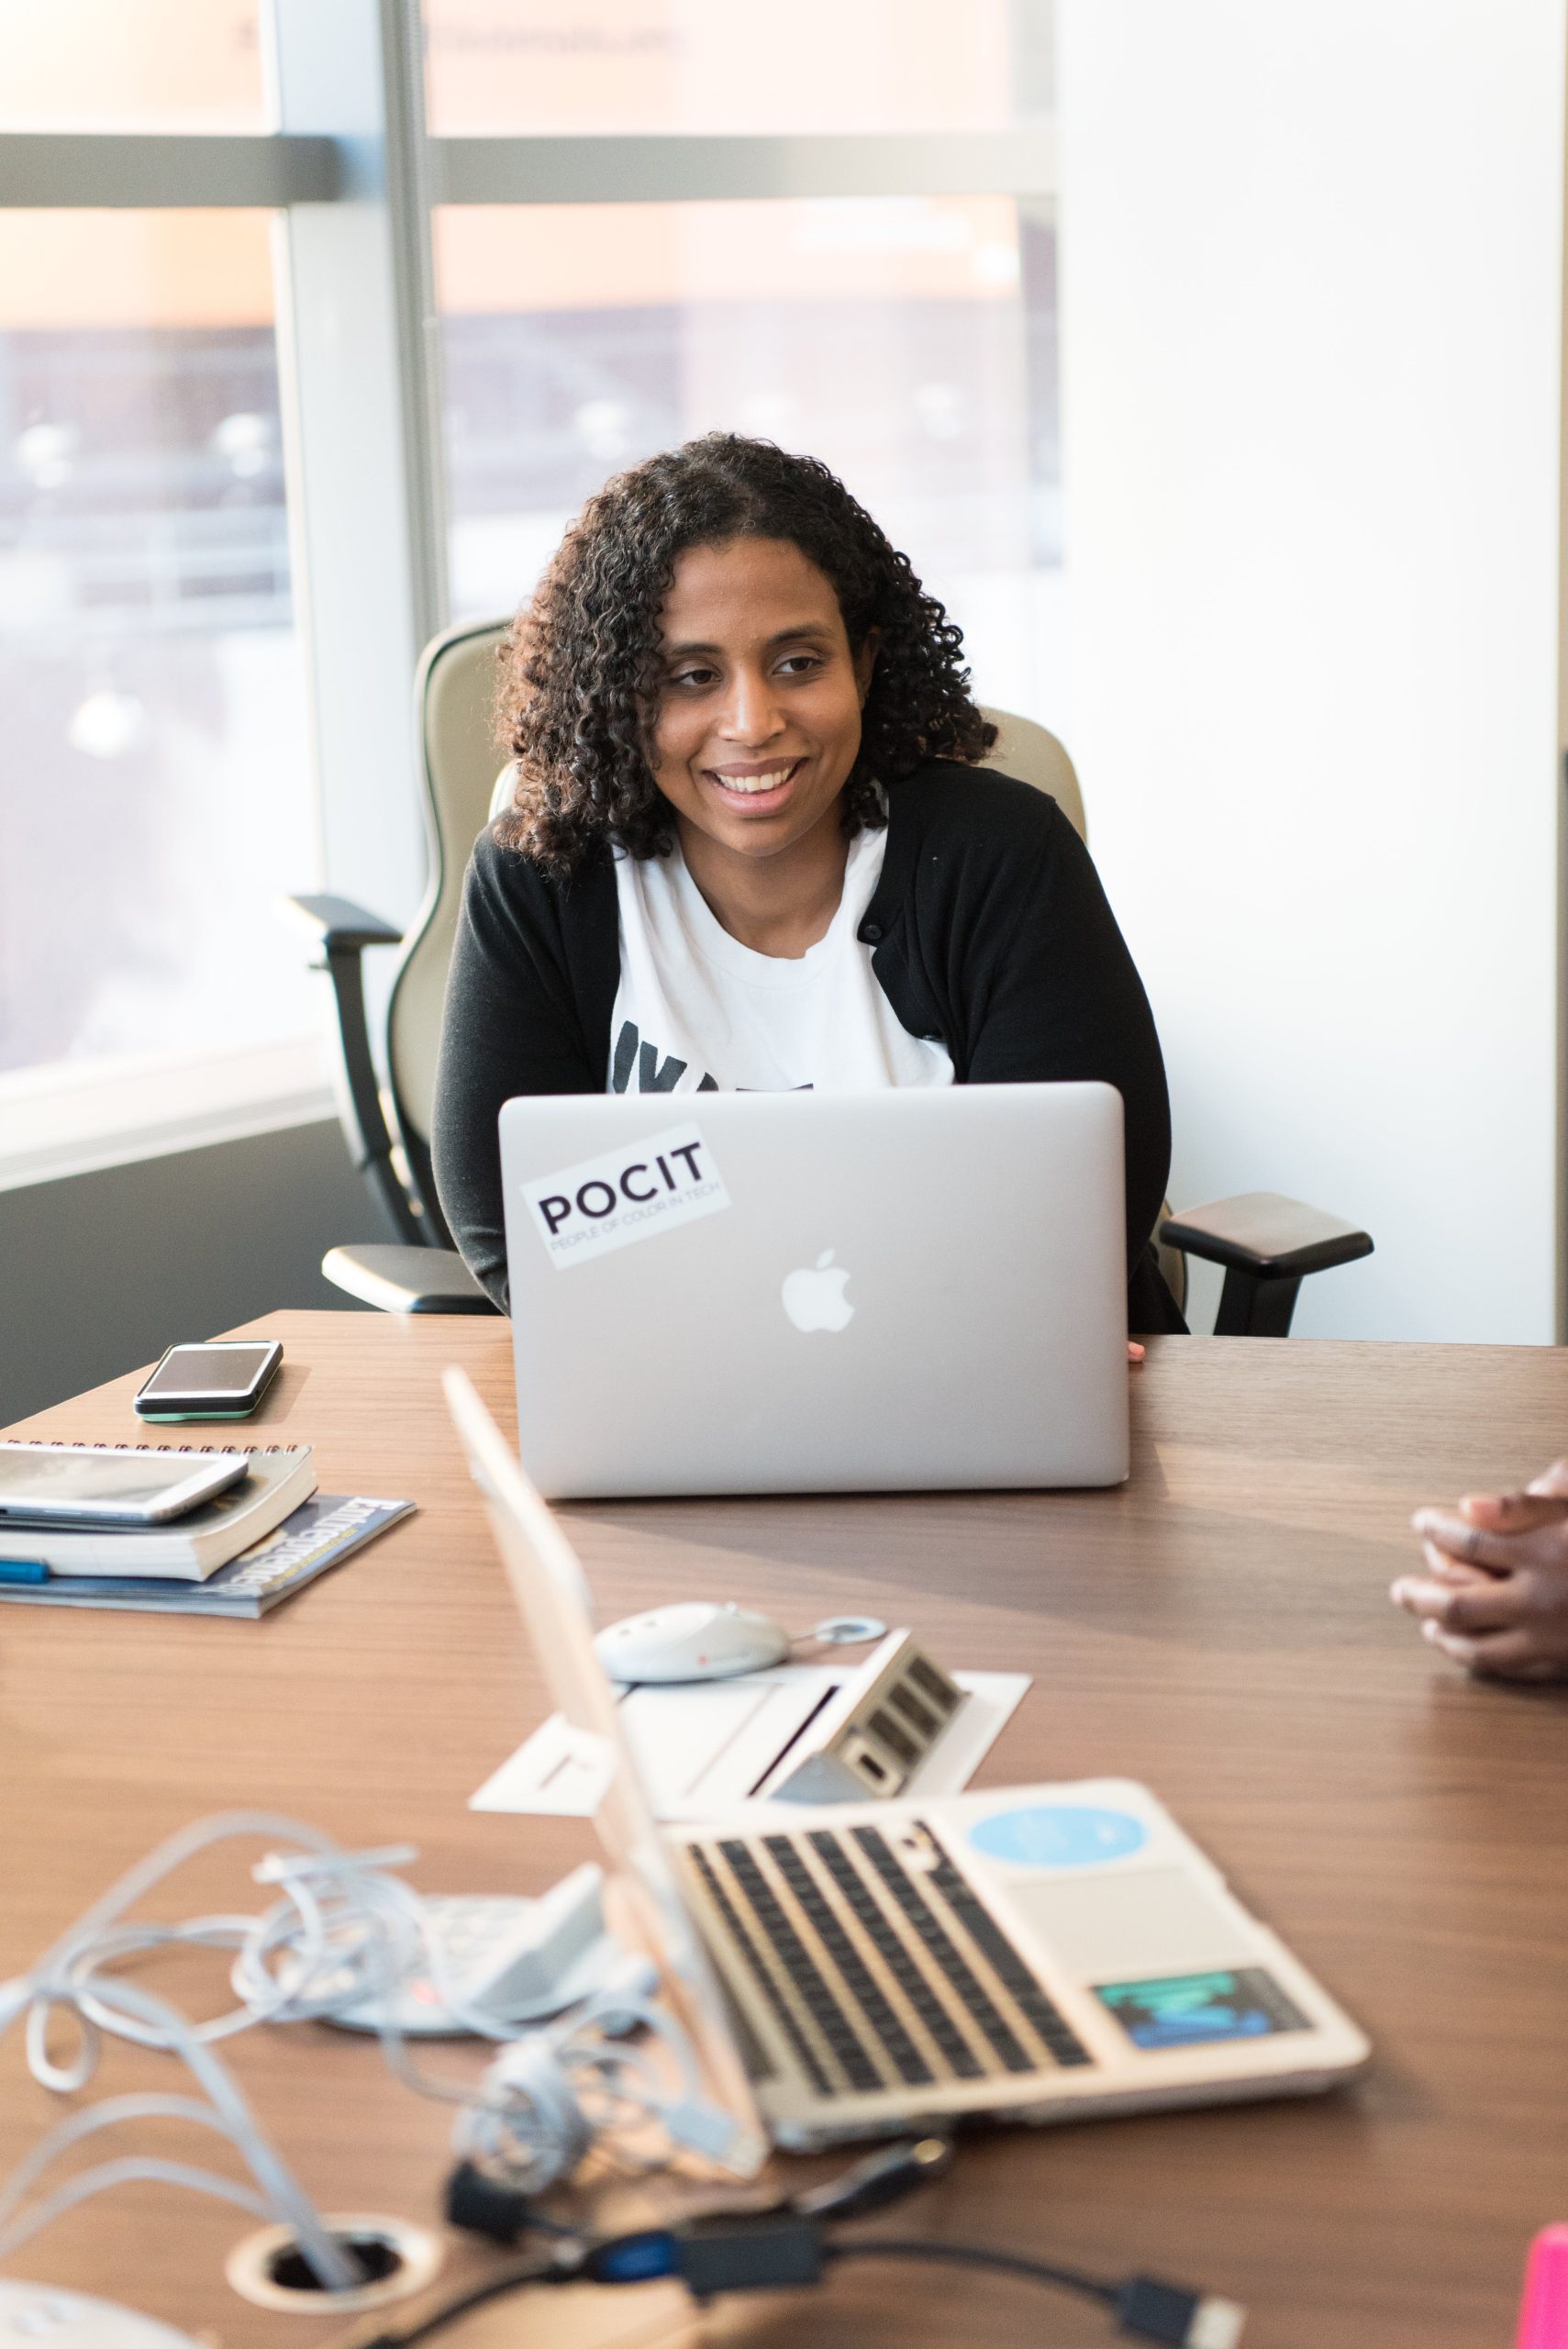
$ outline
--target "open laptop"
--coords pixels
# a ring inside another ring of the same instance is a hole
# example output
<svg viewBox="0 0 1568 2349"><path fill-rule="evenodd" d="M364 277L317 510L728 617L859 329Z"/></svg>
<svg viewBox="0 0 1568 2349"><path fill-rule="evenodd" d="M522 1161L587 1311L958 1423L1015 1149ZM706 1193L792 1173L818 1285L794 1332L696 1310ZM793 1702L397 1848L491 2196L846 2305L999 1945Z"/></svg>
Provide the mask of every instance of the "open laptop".
<svg viewBox="0 0 1568 2349"><path fill-rule="evenodd" d="M867 1095L613 1095L518 1097L501 1110L500 1139L522 1459L550 1497L1112 1485L1129 1473L1122 1099L1111 1085L1088 1083L896 1090Z"/></svg>
<svg viewBox="0 0 1568 2349"><path fill-rule="evenodd" d="M1111 1779L819 1808L748 1803L715 1825L657 1826L640 1785L606 1677L594 1652L586 1584L565 1536L462 1373L448 1371L445 1391L548 1687L603 1790L595 1818L611 1869L633 1888L642 1935L701 2056L710 2095L731 2119L718 2158L744 2174L761 2161L762 2132L796 2150L983 2115L1037 2122L1325 2089L1364 2065L1369 2043L1284 1944L1239 1904L1214 1866L1141 1785Z"/></svg>

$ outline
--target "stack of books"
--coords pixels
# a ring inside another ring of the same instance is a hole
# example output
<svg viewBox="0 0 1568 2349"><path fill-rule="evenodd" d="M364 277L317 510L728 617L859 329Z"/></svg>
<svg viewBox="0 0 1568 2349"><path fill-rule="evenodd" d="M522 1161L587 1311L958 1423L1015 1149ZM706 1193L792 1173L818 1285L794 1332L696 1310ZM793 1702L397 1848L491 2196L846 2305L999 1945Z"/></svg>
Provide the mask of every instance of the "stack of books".
<svg viewBox="0 0 1568 2349"><path fill-rule="evenodd" d="M240 1481L178 1518L148 1527L0 1522L0 1602L260 1617L413 1510L410 1501L317 1494L310 1446L272 1446L247 1451L250 1465ZM163 1452L185 1447L65 1446L50 1449L85 1453Z"/></svg>

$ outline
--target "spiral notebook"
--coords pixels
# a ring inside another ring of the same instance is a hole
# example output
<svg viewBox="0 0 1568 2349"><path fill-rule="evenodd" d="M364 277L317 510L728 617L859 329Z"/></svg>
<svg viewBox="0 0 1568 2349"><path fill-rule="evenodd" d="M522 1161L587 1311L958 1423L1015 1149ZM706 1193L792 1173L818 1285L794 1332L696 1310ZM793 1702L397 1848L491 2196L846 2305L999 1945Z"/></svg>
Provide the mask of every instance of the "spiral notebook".
<svg viewBox="0 0 1568 2349"><path fill-rule="evenodd" d="M317 1488L310 1446L245 1446L228 1442L216 1446L66 1445L50 1448L84 1453L245 1451L252 1464L247 1475L237 1484L177 1520L150 1529L0 1527L0 1564L36 1564L57 1575L119 1575L205 1580L272 1531Z"/></svg>

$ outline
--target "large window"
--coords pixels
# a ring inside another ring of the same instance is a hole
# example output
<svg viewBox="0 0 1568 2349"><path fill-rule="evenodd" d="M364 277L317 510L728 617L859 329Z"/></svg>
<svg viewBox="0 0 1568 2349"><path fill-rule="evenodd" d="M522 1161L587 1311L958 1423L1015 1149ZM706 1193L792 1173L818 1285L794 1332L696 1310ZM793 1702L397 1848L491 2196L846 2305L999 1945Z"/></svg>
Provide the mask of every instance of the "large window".
<svg viewBox="0 0 1568 2349"><path fill-rule="evenodd" d="M1064 702L1052 150L1053 22L1049 0L806 0L785 20L733 0L426 0L426 94L431 130L456 139L598 142L607 173L626 176L636 141L651 173L681 152L695 181L721 177L728 140L768 140L780 174L808 185L845 154L860 153L885 175L883 192L793 199L446 206L437 217L436 295L441 310L451 588L457 610L497 612L516 603L533 581L570 515L607 473L673 441L716 427L754 432L826 458L906 550L964 628L978 689L987 700L1062 721ZM1018 131L1033 146L1033 193L987 191L987 170L1002 159L995 136L969 146L957 191L892 193L898 170L950 156L976 135Z"/></svg>
<svg viewBox="0 0 1568 2349"><path fill-rule="evenodd" d="M268 127L259 0L9 0L4 12L4 69L0 72L0 129L36 131L180 131L189 133L260 132Z"/></svg>
<svg viewBox="0 0 1568 2349"><path fill-rule="evenodd" d="M284 890L309 885L317 857L301 685L293 630L267 221L248 212L82 212L0 214L0 717L6 750L0 799L0 1074L241 1052L309 1034L315 1016L299 955L271 908Z"/></svg>
<svg viewBox="0 0 1568 2349"><path fill-rule="evenodd" d="M6 204L0 213L0 1180L17 1180L232 1131L323 1105L318 1008L298 949L276 918L276 898L314 880L320 859L284 502L271 211L195 200L184 165L191 139L252 145L268 128L261 21L254 0L54 0L7 21L0 111ZM31 176L44 197L72 181L70 208L26 201ZM120 178L128 167L156 200L128 205Z"/></svg>
<svg viewBox="0 0 1568 2349"><path fill-rule="evenodd" d="M453 601L463 614L507 609L527 591L573 512L612 470L712 427L757 433L820 456L842 474L963 626L980 692L997 706L1059 717L1063 688L1053 231L1013 198L983 195L446 210L437 221L437 284L442 306Z"/></svg>
<svg viewBox="0 0 1568 2349"><path fill-rule="evenodd" d="M639 456L715 426L762 434L828 459L876 514L963 627L982 697L1062 724L1066 689L1061 583L1051 0L802 0L789 18L738 0L424 0L423 11L350 0L59 0L8 14L0 95L0 1184L323 1111L322 998L276 908L284 894L324 885L399 922L417 902L421 857L406 699L418 647L449 619L516 607L584 495Z"/></svg>
<svg viewBox="0 0 1568 2349"><path fill-rule="evenodd" d="M997 130L1044 108L1053 61L1050 8L1035 0L969 0L959 9L949 0L795 0L786 14L751 0L425 0L428 128L437 135L561 135L590 133L774 133Z"/></svg>

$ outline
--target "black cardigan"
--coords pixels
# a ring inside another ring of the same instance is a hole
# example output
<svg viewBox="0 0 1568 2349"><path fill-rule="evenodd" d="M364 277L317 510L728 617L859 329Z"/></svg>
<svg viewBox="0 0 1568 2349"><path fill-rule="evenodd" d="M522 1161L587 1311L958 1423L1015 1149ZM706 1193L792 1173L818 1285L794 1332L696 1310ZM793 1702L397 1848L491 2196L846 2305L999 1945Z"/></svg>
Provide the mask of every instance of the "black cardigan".
<svg viewBox="0 0 1568 2349"><path fill-rule="evenodd" d="M888 791L888 832L882 874L857 935L873 948L872 969L905 1030L944 1043L960 1084L1103 1078L1118 1086L1125 1102L1129 1327L1148 1331L1183 1327L1149 1244L1167 1182L1170 1138L1166 1077L1150 1006L1086 851L1053 800L1030 786L992 772L934 760ZM504 1101L519 1095L604 1092L619 969L618 914L612 858L606 846L563 885L484 833L476 844L467 874L446 1000L432 1141L440 1205L467 1264L498 1306L508 1302L496 1119Z"/></svg>

